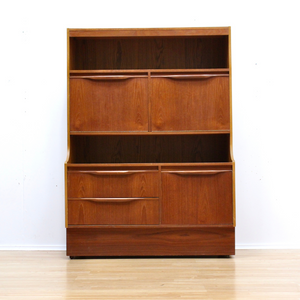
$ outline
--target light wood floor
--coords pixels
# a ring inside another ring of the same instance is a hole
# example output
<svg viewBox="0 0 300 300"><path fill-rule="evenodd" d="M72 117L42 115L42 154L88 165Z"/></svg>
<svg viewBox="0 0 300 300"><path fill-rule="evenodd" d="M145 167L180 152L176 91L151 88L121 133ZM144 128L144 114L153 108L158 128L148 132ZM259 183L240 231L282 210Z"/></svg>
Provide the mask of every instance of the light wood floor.
<svg viewBox="0 0 300 300"><path fill-rule="evenodd" d="M81 259L71 260L65 256L65 251L0 251L0 299L31 299L88 299L181 299L300 299L300 250L237 250L237 254L230 258L193 258L131 259Z"/></svg>

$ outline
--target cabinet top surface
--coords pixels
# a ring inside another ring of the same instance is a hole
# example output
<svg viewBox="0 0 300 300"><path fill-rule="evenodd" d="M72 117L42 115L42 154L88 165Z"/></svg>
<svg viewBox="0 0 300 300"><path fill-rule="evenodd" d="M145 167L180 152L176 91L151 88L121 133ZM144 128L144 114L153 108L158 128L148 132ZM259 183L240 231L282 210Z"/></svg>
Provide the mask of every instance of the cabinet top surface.
<svg viewBox="0 0 300 300"><path fill-rule="evenodd" d="M201 28L119 28L111 29L107 28L95 29L68 29L68 36L71 37L132 37L171 36L201 36L226 35L230 35L230 27L203 27Z"/></svg>

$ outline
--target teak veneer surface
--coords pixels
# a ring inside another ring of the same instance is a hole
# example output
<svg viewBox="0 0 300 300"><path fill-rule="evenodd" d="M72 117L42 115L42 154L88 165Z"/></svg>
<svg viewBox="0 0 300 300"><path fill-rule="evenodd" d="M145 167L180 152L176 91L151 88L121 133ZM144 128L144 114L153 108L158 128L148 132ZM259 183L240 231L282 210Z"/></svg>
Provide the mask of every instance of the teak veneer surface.
<svg viewBox="0 0 300 300"><path fill-rule="evenodd" d="M164 77L153 78L151 83L152 101L152 131L208 130L229 130L230 124L229 101L229 81L228 77L207 77L193 78L193 76L186 78L184 76L174 77Z"/></svg>
<svg viewBox="0 0 300 300"><path fill-rule="evenodd" d="M136 227L132 226L131 228L104 228L67 228L67 255L72 256L190 256L213 255L235 255L235 240L234 233L235 229L231 227L205 227L201 228L193 227L159 227L155 228L151 227Z"/></svg>
<svg viewBox="0 0 300 300"><path fill-rule="evenodd" d="M108 131L148 131L148 106L147 85L148 83L147 78L130 78L132 79L116 80L70 79L70 131L91 131L95 130Z"/></svg>
<svg viewBox="0 0 300 300"><path fill-rule="evenodd" d="M110 197L114 198L127 197L158 197L159 193L159 175L158 171L123 170L117 171L104 170L100 168L93 170L87 170L85 167L76 171L70 170L68 173L68 197L71 198L106 198Z"/></svg>
<svg viewBox="0 0 300 300"><path fill-rule="evenodd" d="M71 62L71 70L93 70L148 69L183 69L228 68L227 50L228 36L222 36L214 37L208 36L204 37L174 37L162 38L164 37L146 38L127 37L125 38L101 38L97 39L83 38L73 38L71 41L71 48L75 56L81 58Z"/></svg>
<svg viewBox="0 0 300 300"><path fill-rule="evenodd" d="M130 225L136 225L145 224L143 225L159 224L160 220L159 198L79 198L77 199L73 198L69 200L69 217L68 217L70 225L106 225L104 224L117 225L123 224Z"/></svg>
<svg viewBox="0 0 300 300"><path fill-rule="evenodd" d="M227 36L230 32L230 27L204 27L202 28L138 28L126 29L122 28L112 29L104 29L106 28L98 29L68 29L68 33L70 37L111 37L126 36L130 37L149 36L185 36L190 36L223 35Z"/></svg>
<svg viewBox="0 0 300 300"><path fill-rule="evenodd" d="M73 161L79 163L172 163L221 162L230 162L229 149L229 134L220 134L188 135L189 134L180 135L176 134L170 135L83 135L71 136L71 145L73 146L71 150Z"/></svg>
<svg viewBox="0 0 300 300"><path fill-rule="evenodd" d="M184 171L180 170L168 171L162 172L162 224L180 224L191 225L195 224L202 225L215 224L232 225L232 192L231 188L232 184L232 173L230 170L204 171Z"/></svg>

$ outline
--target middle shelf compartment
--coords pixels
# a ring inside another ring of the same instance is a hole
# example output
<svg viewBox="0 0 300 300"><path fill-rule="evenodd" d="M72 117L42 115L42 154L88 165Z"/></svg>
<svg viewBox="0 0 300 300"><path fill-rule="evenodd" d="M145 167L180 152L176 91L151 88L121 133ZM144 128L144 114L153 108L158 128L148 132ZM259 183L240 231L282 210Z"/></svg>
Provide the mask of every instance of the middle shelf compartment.
<svg viewBox="0 0 300 300"><path fill-rule="evenodd" d="M91 135L71 135L70 140L71 144L70 163L186 163L209 162L230 162L230 134L216 134L188 135L184 135Z"/></svg>

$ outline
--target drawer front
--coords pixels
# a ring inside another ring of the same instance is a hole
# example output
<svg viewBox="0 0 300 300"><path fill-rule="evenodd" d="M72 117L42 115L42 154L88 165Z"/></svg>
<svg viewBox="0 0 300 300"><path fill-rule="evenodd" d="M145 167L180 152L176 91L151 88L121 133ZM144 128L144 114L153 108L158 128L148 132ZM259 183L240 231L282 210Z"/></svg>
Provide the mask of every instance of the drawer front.
<svg viewBox="0 0 300 300"><path fill-rule="evenodd" d="M159 223L159 203L158 198L93 198L89 199L84 199L68 200L68 219L69 225L153 225Z"/></svg>
<svg viewBox="0 0 300 300"><path fill-rule="evenodd" d="M70 79L70 131L148 131L148 102L147 95L148 87L147 78L139 78L113 79L109 80L97 76L97 79Z"/></svg>
<svg viewBox="0 0 300 300"><path fill-rule="evenodd" d="M233 210L232 187L232 171L228 170L174 170L170 171L162 171L162 224L203 225L233 225Z"/></svg>
<svg viewBox="0 0 300 300"><path fill-rule="evenodd" d="M108 198L113 197L117 198L152 197L159 197L159 172L154 170L149 171L145 170L101 170L77 170L75 171L69 170L67 178L68 186L68 198Z"/></svg>
<svg viewBox="0 0 300 300"><path fill-rule="evenodd" d="M229 86L229 80L228 76L200 76L195 78L183 75L178 77L167 76L165 77L152 78L152 131L167 131L222 130L230 130L230 109Z"/></svg>

